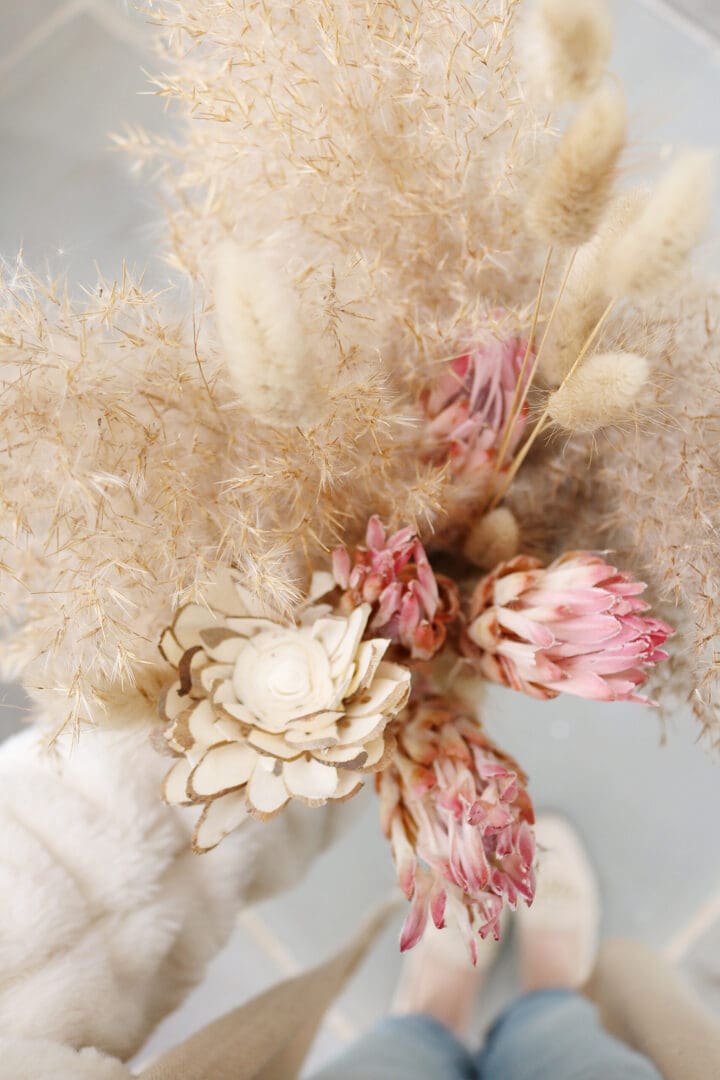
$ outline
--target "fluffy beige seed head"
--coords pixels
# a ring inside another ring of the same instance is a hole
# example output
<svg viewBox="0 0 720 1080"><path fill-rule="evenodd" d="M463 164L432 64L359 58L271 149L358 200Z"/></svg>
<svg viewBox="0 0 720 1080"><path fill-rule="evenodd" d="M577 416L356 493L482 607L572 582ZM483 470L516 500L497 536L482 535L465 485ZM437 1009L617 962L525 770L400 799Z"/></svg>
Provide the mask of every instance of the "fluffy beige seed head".
<svg viewBox="0 0 720 1080"><path fill-rule="evenodd" d="M579 100L595 88L606 70L612 47L612 24L607 5L601 0L538 0L529 21L526 34L529 73L544 97L554 104Z"/></svg>
<svg viewBox="0 0 720 1080"><path fill-rule="evenodd" d="M610 294L639 301L652 299L675 283L691 251L701 239L709 221L712 199L714 167L712 155L706 152L692 151L678 158L664 175L642 212L625 232L619 235L607 256L607 287Z"/></svg>
<svg viewBox="0 0 720 1080"><path fill-rule="evenodd" d="M518 552L520 535L518 523L509 509L505 507L499 507L473 523L465 543L464 552L467 559L483 569L491 570L499 563L510 559Z"/></svg>
<svg viewBox="0 0 720 1080"><path fill-rule="evenodd" d="M549 397L548 416L559 426L572 432L588 433L625 420L632 415L637 400L648 379L649 367L648 360L637 354L617 352L593 355Z"/></svg>
<svg viewBox="0 0 720 1080"><path fill-rule="evenodd" d="M623 92L617 84L610 83L594 93L578 112L562 137L555 151L541 171L528 206L527 219L531 232L548 245L573 247L586 243L595 233L607 208L616 174L617 163L625 143L626 131L626 116Z"/></svg>
<svg viewBox="0 0 720 1080"><path fill-rule="evenodd" d="M214 288L217 332L223 348L228 373L244 405L258 417L274 424L289 426L311 419L314 413L312 380L308 378L305 346L296 299L289 286L258 252L245 250L232 240L225 240L218 248L215 259L215 281Z"/></svg>

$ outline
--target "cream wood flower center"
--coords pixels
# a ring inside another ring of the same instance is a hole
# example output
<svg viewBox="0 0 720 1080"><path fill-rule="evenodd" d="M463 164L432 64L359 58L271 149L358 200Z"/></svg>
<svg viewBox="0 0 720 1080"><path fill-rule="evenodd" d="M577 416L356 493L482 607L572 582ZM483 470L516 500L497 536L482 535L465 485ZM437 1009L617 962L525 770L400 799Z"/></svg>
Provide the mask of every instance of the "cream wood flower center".
<svg viewBox="0 0 720 1080"><path fill-rule="evenodd" d="M266 730L280 732L293 720L320 710L332 708L335 697L328 656L320 643L309 634L294 628L288 632L281 629L266 631L249 640L236 660L233 676L233 687L239 701L254 714Z"/></svg>

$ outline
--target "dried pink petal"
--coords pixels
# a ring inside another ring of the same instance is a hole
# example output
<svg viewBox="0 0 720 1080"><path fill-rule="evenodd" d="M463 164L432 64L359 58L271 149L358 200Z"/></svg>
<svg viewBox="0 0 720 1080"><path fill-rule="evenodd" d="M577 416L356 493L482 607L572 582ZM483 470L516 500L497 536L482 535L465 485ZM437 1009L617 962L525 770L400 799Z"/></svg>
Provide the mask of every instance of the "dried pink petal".
<svg viewBox="0 0 720 1080"><path fill-rule="evenodd" d="M478 345L452 362L447 371L438 377L422 394L421 403L426 418L422 451L424 459L439 464L449 462L453 478L474 479L482 487L494 471L498 451L509 423L528 343L516 337L499 338L488 333ZM508 449L510 454L519 441L525 425L526 409L522 409L513 423Z"/></svg>
<svg viewBox="0 0 720 1080"><path fill-rule="evenodd" d="M421 937L429 916L440 929L449 915L459 923L474 962L477 936L499 936L499 921L504 903L514 908L521 898L530 904L535 890L534 864L533 809L526 788L526 777L515 761L492 744L476 720L464 713L460 701L436 695L412 702L392 728L397 742L389 764L376 781L380 797L382 826L390 841L400 884L412 905L401 934L401 949L411 948Z"/></svg>
<svg viewBox="0 0 720 1080"><path fill-rule="evenodd" d="M521 556L500 565L479 583L472 597L468 622L461 641L462 650L484 677L540 698L551 698L562 692L598 700L627 700L648 703L648 699L636 692L648 679L648 668L668 657L661 647L673 630L665 623L645 615L648 605L639 598L646 586L605 562L598 554L571 551L544 568L539 560Z"/></svg>
<svg viewBox="0 0 720 1080"><path fill-rule="evenodd" d="M333 552L332 564L334 579L344 592L340 606L347 612L364 603L370 604L373 610L369 624L372 633L389 638L408 652L412 659L428 660L438 652L445 642L448 624L458 614L459 602L457 588L451 580L434 573L422 544L412 528L405 528L388 537L379 517L373 515L368 522L365 545L357 547L352 554L340 546Z"/></svg>

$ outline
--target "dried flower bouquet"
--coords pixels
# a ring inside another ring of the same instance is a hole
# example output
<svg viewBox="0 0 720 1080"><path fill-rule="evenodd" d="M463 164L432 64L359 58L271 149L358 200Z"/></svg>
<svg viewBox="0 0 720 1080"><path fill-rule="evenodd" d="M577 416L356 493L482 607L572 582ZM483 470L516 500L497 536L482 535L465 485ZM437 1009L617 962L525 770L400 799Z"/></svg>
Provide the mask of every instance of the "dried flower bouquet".
<svg viewBox="0 0 720 1080"><path fill-rule="evenodd" d="M601 0L436 0L306 0L300 5L161 0L151 6L169 71L154 85L185 117L176 141L127 132L124 148L159 171L168 202L168 250L182 280L170 296L151 294L129 277L97 289L81 307L19 266L4 282L0 335L3 364L3 594L9 630L4 664L34 695L50 736L65 724L116 723L131 714L156 729L159 700L164 751L175 758L164 785L166 801L199 807L194 846L204 852L253 815L270 817L295 798L317 805L352 796L374 772L383 823L410 907L401 945L416 943L428 918L459 921L473 955L477 935L497 934L502 905L533 900L533 813L524 772L485 734L466 689L484 679L542 699L565 693L606 701L648 701L644 686L653 675L656 697L690 698L705 729L716 738L718 593L715 583L720 476L714 431L719 395L714 298L691 280L688 258L705 231L711 198L710 160L698 151L679 156L651 192L618 187L627 124L621 87L606 71L612 38ZM559 135L549 119L560 107L572 112Z"/></svg>

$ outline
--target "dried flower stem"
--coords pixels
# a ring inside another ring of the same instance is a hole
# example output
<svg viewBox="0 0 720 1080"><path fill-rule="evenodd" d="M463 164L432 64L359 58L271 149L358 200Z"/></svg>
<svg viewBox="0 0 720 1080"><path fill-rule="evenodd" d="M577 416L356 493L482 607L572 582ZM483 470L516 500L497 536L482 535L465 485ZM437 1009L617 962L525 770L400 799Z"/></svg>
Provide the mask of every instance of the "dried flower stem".
<svg viewBox="0 0 720 1080"><path fill-rule="evenodd" d="M514 478L536 440L550 425L546 423L550 409L550 394L539 418L525 442L514 458L500 488L488 508L489 511L493 510L505 496ZM600 318L591 332L570 369L560 385L559 390L563 389L566 384L580 365L595 341L607 319L615 302L614 298L609 302Z"/></svg>
<svg viewBox="0 0 720 1080"><path fill-rule="evenodd" d="M530 388L536 375L546 342L560 303L564 294L577 253L577 247L572 252L567 262L566 268L538 349L535 355L532 366L526 377L521 374L521 381L517 384L521 392L520 399L517 403L514 414L510 418L510 423L514 424L521 412L526 402ZM498 470L502 468L504 453L498 455Z"/></svg>
<svg viewBox="0 0 720 1080"><path fill-rule="evenodd" d="M525 397L527 397L527 392L537 370L539 362L547 341L549 333L557 313L559 305L564 295L573 266L579 249L575 248L569 256L561 283L558 291L549 317L545 327L532 371L525 390Z"/></svg>
<svg viewBox="0 0 720 1080"><path fill-rule="evenodd" d="M495 463L495 471L498 472L502 467L517 419L523 406L526 396L524 392L527 368L536 332L546 282L554 249L550 246L547 252L539 285L531 328L509 415Z"/></svg>

